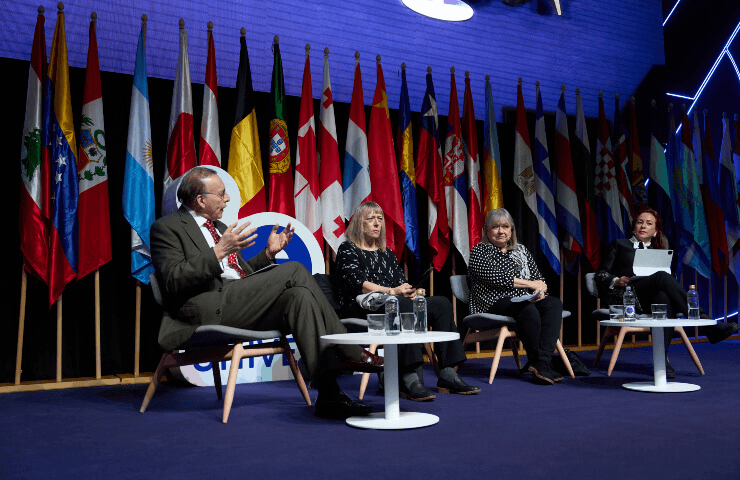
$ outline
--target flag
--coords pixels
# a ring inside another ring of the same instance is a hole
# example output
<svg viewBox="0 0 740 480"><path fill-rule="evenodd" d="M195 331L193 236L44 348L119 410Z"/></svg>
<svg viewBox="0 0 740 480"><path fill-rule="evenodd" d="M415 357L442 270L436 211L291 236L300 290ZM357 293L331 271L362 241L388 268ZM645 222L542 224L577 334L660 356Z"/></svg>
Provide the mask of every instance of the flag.
<svg viewBox="0 0 740 480"><path fill-rule="evenodd" d="M725 221L726 234L728 245L729 267L737 281L740 270L740 255L738 255L738 240L740 240L740 212L738 208L738 193L734 167L732 141L730 130L730 121L726 112L723 116L723 134L718 175L719 189L719 198Z"/></svg>
<svg viewBox="0 0 740 480"><path fill-rule="evenodd" d="M357 53L355 63L355 74L347 132L342 183L343 187L344 211L345 219L349 220L353 214L354 210L362 203L371 200L371 185L369 171L369 163L366 127L361 74L359 62L359 55Z"/></svg>
<svg viewBox="0 0 740 480"><path fill-rule="evenodd" d="M312 232L323 252L319 181L317 158L316 135L310 67L310 62L307 49L304 70L300 110L296 156L294 192L296 219L303 224Z"/></svg>
<svg viewBox="0 0 740 480"><path fill-rule="evenodd" d="M211 27L208 30L208 50L206 66L203 101L203 110L200 134L199 153L200 164L221 167L221 152L219 128L218 103L218 94L217 77L214 42Z"/></svg>
<svg viewBox="0 0 740 480"><path fill-rule="evenodd" d="M563 261L567 270L573 273L578 273L578 262L582 249L583 238L582 236L578 196L576 188L570 144L563 86L556 113L555 150L555 185L557 204L557 221L560 227L559 234L564 255Z"/></svg>
<svg viewBox="0 0 740 480"><path fill-rule="evenodd" d="M410 104L406 79L405 63L403 64L401 75L401 88L397 134L395 144L399 167L399 181L402 195L405 229L405 245L414 256L417 262L420 262L419 229L416 195L416 176L413 153L413 143Z"/></svg>
<svg viewBox="0 0 740 480"><path fill-rule="evenodd" d="M531 147L522 92L522 85L520 80L517 89L517 105L513 180L515 184L522 192L526 204L534 215L537 216L536 182L533 168Z"/></svg>
<svg viewBox="0 0 740 480"><path fill-rule="evenodd" d="M726 273L729 259L727 238L725 228L724 214L720 206L719 193L719 187L717 175L717 169L714 157L709 119L705 109L704 114L704 150L701 159L697 166L697 172L701 168L699 176L701 197L703 202L704 210L710 245L710 257L712 270L719 275Z"/></svg>
<svg viewBox="0 0 740 480"><path fill-rule="evenodd" d="M615 163L612 152L607 121L605 116L602 93L599 94L599 108L595 178L594 186L596 198L596 209L600 227L601 242L606 245L610 244L613 240L625 237L616 177Z"/></svg>
<svg viewBox="0 0 740 480"><path fill-rule="evenodd" d="M377 75L377 80L370 117L370 128L368 132L368 157L371 164L370 177L374 201L379 204L384 213L387 247L393 250L397 257L401 258L405 241L405 226L401 192L397 175L395 173L397 169L385 84L381 65L378 60L376 69Z"/></svg>
<svg viewBox="0 0 740 480"><path fill-rule="evenodd" d="M44 31L45 16L39 12L34 35L28 81L25 118L21 151L21 181L19 209L19 222L20 244L26 270L48 284L48 234L49 166L42 161L42 131L44 95L44 81L46 77L46 47Z"/></svg>
<svg viewBox="0 0 740 480"><path fill-rule="evenodd" d="M538 217L539 247L556 274L560 274L561 270L560 259L560 250L558 241L557 230L556 208L553 193L553 184L548 151L543 108L539 84L538 82L536 88L536 105L535 138L533 153L533 167L535 174L535 185Z"/></svg>
<svg viewBox="0 0 740 480"><path fill-rule="evenodd" d="M616 171L617 185L619 192L619 202L622 207L622 218L623 232L630 232L632 228L632 217L634 209L634 203L629 179L630 175L628 171L629 157L627 149L627 143L621 118L621 112L619 108L619 104L618 95L615 95L615 106L612 137L613 155Z"/></svg>
<svg viewBox="0 0 740 480"><path fill-rule="evenodd" d="M677 247L675 232L673 209L671 203L671 196L672 184L667 162L664 146L658 138L658 112L653 99L652 108L652 129L650 151L649 180L647 188L647 202L648 206L658 212L662 219L663 231L668 238L674 248ZM672 138L675 127L669 134Z"/></svg>
<svg viewBox="0 0 740 480"><path fill-rule="evenodd" d="M596 212L594 208L594 170L588 135L580 92L577 87L576 92L576 112L575 139L573 147L573 155L574 171L579 204L581 228L583 237L582 252L592 272L596 271L601 263L599 230Z"/></svg>
<svg viewBox="0 0 740 480"><path fill-rule="evenodd" d="M641 159L640 145L637 126L636 115L636 107L635 98L631 96L631 100L628 104L630 107L630 130L628 140L629 171L631 171L630 181L633 195L634 209L638 205L643 205L647 203L642 157Z"/></svg>
<svg viewBox="0 0 740 480"><path fill-rule="evenodd" d="M443 187L442 158L441 145L439 137L437 105L432 81L431 70L426 74L426 89L421 110L420 136L416 162L417 172L417 183L428 194L428 241L432 266L438 271L442 268L449 252L449 228L447 218L447 212Z"/></svg>
<svg viewBox="0 0 740 480"><path fill-rule="evenodd" d="M467 216L467 207L466 203L467 189L464 169L465 165L465 156L463 150L460 116L454 71L452 71L449 109L448 114L448 129L445 144L445 152L443 163L444 187L448 221L453 243L462 256L466 264L469 260L470 250Z"/></svg>
<svg viewBox="0 0 740 480"><path fill-rule="evenodd" d="M196 165L197 161L194 143L192 95L191 82L187 44L187 32L182 21L179 31L179 48L176 74L174 83L169 122L167 156L165 166L163 189L163 197L171 183Z"/></svg>
<svg viewBox="0 0 740 480"><path fill-rule="evenodd" d="M149 276L154 270L151 259L150 245L150 228L155 220L153 159L146 66L144 31L139 34L132 90L127 142L122 202L124 216L131 226L131 274L143 284L149 284Z"/></svg>
<svg viewBox="0 0 740 480"><path fill-rule="evenodd" d="M293 184L289 141L286 120L285 90L282 64L279 45L276 40L273 44L274 59L271 84L271 98L269 114L270 121L269 144L270 180L269 184L268 211L282 213L295 218L295 207L293 197Z"/></svg>
<svg viewBox="0 0 740 480"><path fill-rule="evenodd" d="M495 117L495 110L492 95L492 89L489 76L487 74L485 88L485 99L486 109L484 121L483 177L483 213L485 218L491 210L503 207L503 195L501 185L501 162L497 132L497 127Z"/></svg>
<svg viewBox="0 0 740 480"><path fill-rule="evenodd" d="M475 245L481 241L484 224L481 185L481 172L478 151L477 129L475 121L475 117L470 80L466 71L462 124L463 144L468 187L467 195L468 215L468 227L469 245L471 250Z"/></svg>
<svg viewBox="0 0 740 480"><path fill-rule="evenodd" d="M112 259L112 251L108 189L107 161L102 96L96 36L96 20L91 20L89 32L89 45L83 101L78 161L79 193L79 264L77 277L81 278L97 269Z"/></svg>
<svg viewBox="0 0 740 480"><path fill-rule="evenodd" d="M231 134L227 171L235 180L240 190L240 201L239 218L243 218L256 213L264 212L266 208L266 203L262 162L255 107L254 97L248 53L245 37L246 30L242 29L242 34L240 38L240 55L236 86L236 112L234 124Z"/></svg>
<svg viewBox="0 0 740 480"><path fill-rule="evenodd" d="M322 91L317 139L318 143L318 158L320 166L319 173L321 217L323 236L335 256L339 246L345 239L344 205L341 179L336 126L328 60L328 50L326 50L323 60L323 74Z"/></svg>

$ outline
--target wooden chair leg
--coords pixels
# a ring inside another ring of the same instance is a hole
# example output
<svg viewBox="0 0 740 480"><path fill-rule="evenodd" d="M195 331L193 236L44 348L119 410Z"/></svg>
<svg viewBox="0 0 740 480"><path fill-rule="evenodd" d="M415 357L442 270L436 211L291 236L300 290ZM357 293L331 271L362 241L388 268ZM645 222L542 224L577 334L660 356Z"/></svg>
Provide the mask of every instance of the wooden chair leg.
<svg viewBox="0 0 740 480"><path fill-rule="evenodd" d="M615 340L615 344L613 353L610 360L609 366L607 371L607 375L610 376L614 367L616 363L621 346L624 340L626 334L626 330L624 328L620 328L616 339Z"/></svg>
<svg viewBox="0 0 740 480"><path fill-rule="evenodd" d="M145 412L156 390L160 380L165 370L165 363L168 358L172 354L168 353L164 353L153 375L140 409L141 414Z"/></svg>
<svg viewBox="0 0 740 480"><path fill-rule="evenodd" d="M491 384L494 378L499 364L500 358L502 351L504 342L508 337L510 333L507 327L505 326L499 330L499 334L496 348L493 359L489 377L489 384Z"/></svg>
<svg viewBox="0 0 740 480"><path fill-rule="evenodd" d="M563 362L567 369L571 378L576 378L569 360L565 353L564 349L560 340L558 339L556 343L556 348L563 361Z"/></svg>
<svg viewBox="0 0 740 480"><path fill-rule="evenodd" d="M426 352L435 373L435 375L439 376L439 365L435 354L434 353L431 343L425 343L424 346Z"/></svg>
<svg viewBox="0 0 740 480"><path fill-rule="evenodd" d="M244 352L241 342L234 345L231 358L231 363L227 385L223 403L223 411L222 422L227 423L233 401L238 371L238 366Z"/></svg>
<svg viewBox="0 0 740 480"><path fill-rule="evenodd" d="M368 373L363 373L362 375L359 393L358 398L362 401L369 380L370 374ZM371 344L368 349L369 353L375 354L380 344Z"/></svg>
<svg viewBox="0 0 740 480"><path fill-rule="evenodd" d="M607 327L605 330L598 348L593 364L594 367L596 367L603 353L608 337L615 335L611 327Z"/></svg>
<svg viewBox="0 0 740 480"><path fill-rule="evenodd" d="M681 338L693 361L700 372L703 376L705 373L697 355L683 328L684 327L676 327L675 330L680 334Z"/></svg>
<svg viewBox="0 0 740 480"><path fill-rule="evenodd" d="M302 375L298 367L288 341L285 337L280 337L279 341L283 350L283 354L288 361L291 370L298 387L302 394L304 399L309 406L311 405L311 401L308 392L306 384Z"/></svg>
<svg viewBox="0 0 740 480"><path fill-rule="evenodd" d="M214 381L214 386L216 390L218 400L222 400L223 396L222 393L222 385L219 366L219 362L212 362L212 370Z"/></svg>
<svg viewBox="0 0 740 480"><path fill-rule="evenodd" d="M512 355L514 359L518 369L519 370L521 371L522 366L518 350L518 340L514 337L509 337L509 343L512 351Z"/></svg>

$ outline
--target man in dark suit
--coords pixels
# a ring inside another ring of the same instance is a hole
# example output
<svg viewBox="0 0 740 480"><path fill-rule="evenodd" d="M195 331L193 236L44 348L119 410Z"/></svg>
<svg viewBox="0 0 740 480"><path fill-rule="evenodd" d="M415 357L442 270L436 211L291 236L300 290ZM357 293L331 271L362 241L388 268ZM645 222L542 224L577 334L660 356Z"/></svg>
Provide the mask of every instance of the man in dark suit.
<svg viewBox="0 0 740 480"><path fill-rule="evenodd" d="M178 197L182 204L179 210L156 221L151 228L152 258L158 280L162 287L166 313L160 326L159 342L164 350L173 350L190 338L199 325L214 324L254 330L279 330L286 333L292 333L312 381L319 393L316 403L316 415L324 417L343 417L370 413L372 408L353 401L339 389L335 379L340 369L376 372L382 370L383 359L355 345L328 346L319 341L324 334L346 333L345 329L310 273L300 263L291 262L254 274L259 270L273 264L275 257L291 240L293 233L290 224L278 235L278 225L274 226L269 236L266 249L247 261L242 258L241 250L254 244L257 236L255 228L248 229L249 221L240 227L235 223L228 227L219 220L229 199L223 182L214 171L203 167L196 167L185 174L178 191Z"/></svg>

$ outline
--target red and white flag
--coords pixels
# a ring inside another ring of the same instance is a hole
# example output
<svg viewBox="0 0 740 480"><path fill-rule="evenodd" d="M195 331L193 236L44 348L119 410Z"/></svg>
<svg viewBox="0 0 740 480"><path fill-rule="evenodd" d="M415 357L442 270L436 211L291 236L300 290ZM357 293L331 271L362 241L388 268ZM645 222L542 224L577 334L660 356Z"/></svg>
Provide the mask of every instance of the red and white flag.
<svg viewBox="0 0 740 480"><path fill-rule="evenodd" d="M296 219L305 225L313 234L323 251L319 189L319 175L317 161L316 137L310 68L310 62L307 49L305 62L299 118L299 124L296 157L294 192Z"/></svg>
<svg viewBox="0 0 740 480"><path fill-rule="evenodd" d="M194 143L192 95L191 81L187 45L187 32L184 27L184 23L181 19L178 60L172 99L168 133L168 143L163 186L163 197L171 183L196 165L196 155Z"/></svg>
<svg viewBox="0 0 740 480"><path fill-rule="evenodd" d="M78 160L79 196L78 205L79 237L79 255L77 279L81 278L94 271L112 259L112 252L108 190L107 160L103 113L103 106L96 36L96 20L91 20L89 31L89 44L83 101Z"/></svg>
<svg viewBox="0 0 740 480"><path fill-rule="evenodd" d="M205 76L203 103L203 113L200 134L199 153L200 165L209 165L221 167L221 151L219 131L217 74L216 69L215 52L213 36L211 29L209 27L208 34L208 51Z"/></svg>
<svg viewBox="0 0 740 480"><path fill-rule="evenodd" d="M463 145L468 185L467 199L468 215L468 231L470 250L481 241L484 221L481 186L482 182L478 148L477 132L470 80L466 71L462 125Z"/></svg>
<svg viewBox="0 0 740 480"><path fill-rule="evenodd" d="M317 138L318 144L318 152L320 196L321 216L323 236L335 256L340 244L345 240L344 206L338 150L337 134L327 52L323 59L323 73L322 90Z"/></svg>
<svg viewBox="0 0 740 480"><path fill-rule="evenodd" d="M42 142L43 82L46 77L46 48L44 30L45 17L41 12L38 16L33 41L26 100L26 108L21 155L21 178L19 220L20 246L23 256L25 269L48 284L47 262L48 258L48 216L43 215L48 212L49 186L48 165L44 165L42 154Z"/></svg>
<svg viewBox="0 0 740 480"><path fill-rule="evenodd" d="M450 98L448 114L448 126L443 159L444 187L448 221L453 243L462 256L466 264L469 262L470 248L467 217L467 208L466 201L467 187L464 169L465 165L465 158L463 146L458 98L454 71L451 76Z"/></svg>

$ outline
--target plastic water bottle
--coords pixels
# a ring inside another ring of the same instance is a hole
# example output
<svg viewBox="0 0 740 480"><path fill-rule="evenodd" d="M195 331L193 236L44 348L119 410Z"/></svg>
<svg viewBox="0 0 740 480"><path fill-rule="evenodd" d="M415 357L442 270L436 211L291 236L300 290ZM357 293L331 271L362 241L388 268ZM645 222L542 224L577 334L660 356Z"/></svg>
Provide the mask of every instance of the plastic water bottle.
<svg viewBox="0 0 740 480"><path fill-rule="evenodd" d="M698 293L696 289L695 285L690 285L687 295L688 313L688 319L698 319L700 318Z"/></svg>
<svg viewBox="0 0 740 480"><path fill-rule="evenodd" d="M385 329L386 335L396 335L400 334L401 328L399 310L399 303L394 290L390 290L387 298L385 302Z"/></svg>
<svg viewBox="0 0 740 480"><path fill-rule="evenodd" d="M636 298L631 286L627 286L623 298L624 310L625 320L634 320L635 314L635 306Z"/></svg>
<svg viewBox="0 0 740 480"><path fill-rule="evenodd" d="M416 295L413 300L413 308L415 321L414 322L414 329L415 333L425 333L427 330L427 306L425 297L422 294L422 289L418 289Z"/></svg>

